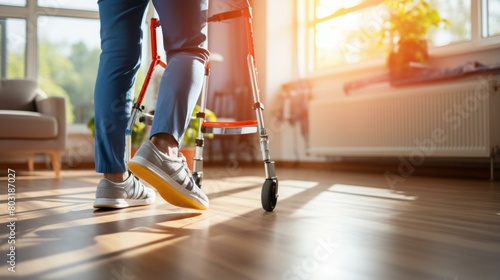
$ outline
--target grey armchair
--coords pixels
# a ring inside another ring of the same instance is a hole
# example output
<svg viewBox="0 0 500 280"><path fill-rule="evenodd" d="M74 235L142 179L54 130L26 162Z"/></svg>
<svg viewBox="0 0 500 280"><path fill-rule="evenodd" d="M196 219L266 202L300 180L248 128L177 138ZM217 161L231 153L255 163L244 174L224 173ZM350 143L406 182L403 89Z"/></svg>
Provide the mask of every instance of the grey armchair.
<svg viewBox="0 0 500 280"><path fill-rule="evenodd" d="M34 171L34 165L32 156L39 153L48 154L57 177L59 177L61 168L60 159L60 154L66 149L66 131L65 108L65 101L63 97L49 97L43 92L37 88L37 81L26 79L0 79L0 156L5 157L22 155L27 157L29 170Z"/></svg>

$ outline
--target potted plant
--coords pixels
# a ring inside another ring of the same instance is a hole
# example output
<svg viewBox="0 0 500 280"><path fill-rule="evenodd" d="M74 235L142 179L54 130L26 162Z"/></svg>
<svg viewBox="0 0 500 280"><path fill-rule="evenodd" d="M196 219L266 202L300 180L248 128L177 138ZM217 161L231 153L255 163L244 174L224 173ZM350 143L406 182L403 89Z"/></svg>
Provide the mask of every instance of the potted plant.
<svg viewBox="0 0 500 280"><path fill-rule="evenodd" d="M197 113L199 113L201 108L199 105L196 105L192 113L192 117L190 121L189 125L185 132L182 145L181 146L180 151L186 158L188 165L191 171L193 169L192 162L193 164L193 159L195 155L196 139L198 136L198 134L200 123L198 118L196 118ZM205 109L204 114L205 112L205 120L211 122L216 121L216 116L212 110ZM204 134L204 138L212 138L215 136L212 134Z"/></svg>
<svg viewBox="0 0 500 280"><path fill-rule="evenodd" d="M448 21L442 18L436 8L431 5L428 0L385 0L384 3L388 9L388 15L382 29L382 41L388 39L389 47L389 53L387 62L390 73L391 79L402 79L410 77L413 73L413 69L410 62L423 63L427 62L429 58L427 47L428 33L432 28L436 28L443 24L447 25Z"/></svg>

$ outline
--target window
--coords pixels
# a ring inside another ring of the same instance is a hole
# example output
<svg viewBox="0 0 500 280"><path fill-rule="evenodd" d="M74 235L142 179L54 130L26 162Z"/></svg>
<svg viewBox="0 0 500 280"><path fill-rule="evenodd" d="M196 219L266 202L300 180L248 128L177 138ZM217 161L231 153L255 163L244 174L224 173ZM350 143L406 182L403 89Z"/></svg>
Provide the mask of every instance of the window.
<svg viewBox="0 0 500 280"><path fill-rule="evenodd" d="M380 30L380 25L384 15L380 4L354 13L348 13L326 20L323 19L334 12L348 9L362 2L363 1L344 1L342 2L330 0L318 0L315 9L315 18L313 22L315 60L315 69L322 69L338 65L357 63L377 56L383 52L383 48L379 43L376 37L376 33Z"/></svg>
<svg viewBox="0 0 500 280"><path fill-rule="evenodd" d="M9 78L21 78L26 77L38 80L40 88L50 96L62 96L66 98L67 112L67 123L86 123L93 114L93 86L95 79L100 52L99 24L96 0L67 1L41 0L0 0L0 47L1 59L0 68L2 77Z"/></svg>
<svg viewBox="0 0 500 280"><path fill-rule="evenodd" d="M349 1L327 0L303 0L307 8L305 14L299 15L307 19L298 22L304 22L306 28L301 28L305 33L304 37L299 34L299 38L307 38L304 43L306 45L308 62L308 72L334 68L342 65L363 63L384 58L387 48L380 38L380 33L384 20L388 15L384 0L357 0ZM464 45L470 49L479 46L499 44L499 40L490 39L500 35L500 0L458 0L454 1L436 0L428 0L439 12L441 17L449 21L448 26L430 30L428 37L430 48L453 48L456 44Z"/></svg>
<svg viewBox="0 0 500 280"><path fill-rule="evenodd" d="M471 0L463 0L447 1L433 0L429 2L436 7L439 12L441 17L449 21L449 26L442 28L430 30L429 39L430 46L444 46L456 43L468 41L472 40L472 23L471 25L472 13Z"/></svg>
<svg viewBox="0 0 500 280"><path fill-rule="evenodd" d="M99 27L99 21L94 19L88 19L65 17L41 16L38 19L38 74L40 86L45 91L64 96L69 99L72 109L68 118L68 123L86 123L93 115L93 86L95 82L100 52ZM83 32L75 32L75 30L86 30Z"/></svg>
<svg viewBox="0 0 500 280"><path fill-rule="evenodd" d="M26 66L26 22L24 19L6 18L0 18L0 78L24 78L26 74L25 64Z"/></svg>
<svg viewBox="0 0 500 280"><path fill-rule="evenodd" d="M76 123L85 124L93 115L93 94L100 53L100 44L98 4L96 0L65 1L53 0L0 0L0 71L1 77L10 78L21 78L26 77L39 80L39 87L49 95L62 96L66 98L68 124ZM139 71L138 81L143 81L149 61L144 53L149 50L146 45L143 49L143 67ZM141 83L137 83L135 92L139 91ZM143 39L147 45L148 38Z"/></svg>
<svg viewBox="0 0 500 280"><path fill-rule="evenodd" d="M483 32L482 36L487 37L500 36L500 0L484 0L483 9Z"/></svg>
<svg viewBox="0 0 500 280"><path fill-rule="evenodd" d="M4 5L21 6L26 6L26 0L0 0L0 5Z"/></svg>
<svg viewBox="0 0 500 280"><path fill-rule="evenodd" d="M86 1L66 1L46 0L38 0L38 5L41 7L59 8L68 9L87 10L94 11L98 11L98 5L96 0Z"/></svg>

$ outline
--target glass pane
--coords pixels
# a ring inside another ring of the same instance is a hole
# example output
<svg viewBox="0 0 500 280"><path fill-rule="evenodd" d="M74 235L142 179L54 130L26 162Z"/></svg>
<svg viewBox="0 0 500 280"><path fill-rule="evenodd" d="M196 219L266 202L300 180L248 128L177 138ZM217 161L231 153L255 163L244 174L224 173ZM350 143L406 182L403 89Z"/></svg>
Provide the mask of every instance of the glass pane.
<svg viewBox="0 0 500 280"><path fill-rule="evenodd" d="M70 9L89 10L93 11L97 11L98 9L97 1L95 0L87 0L71 1L49 0L38 0L38 5L44 7L59 8Z"/></svg>
<svg viewBox="0 0 500 280"><path fill-rule="evenodd" d="M69 101L67 113L67 123L86 123L93 115L93 92L100 53L99 20L42 16L38 19L38 52L39 58L38 71L40 86L48 95L57 95L66 97ZM77 30L85 30L85 32L74 32Z"/></svg>
<svg viewBox="0 0 500 280"><path fill-rule="evenodd" d="M367 59L378 57L384 54L385 49L379 42L379 37L378 32L380 31L382 22L381 6L376 6L364 9L341 16L332 19L316 25L315 41L316 53L316 68L318 69L348 63L348 64L360 62Z"/></svg>
<svg viewBox="0 0 500 280"><path fill-rule="evenodd" d="M485 7L486 9L482 16L485 18L485 26L483 26L483 37L487 37L496 36L500 35L500 0L486 0Z"/></svg>
<svg viewBox="0 0 500 280"><path fill-rule="evenodd" d="M340 9L345 8L353 7L361 2L361 0L341 1L333 0L317 0L316 3L315 16L319 19L330 15L334 13Z"/></svg>
<svg viewBox="0 0 500 280"><path fill-rule="evenodd" d="M24 78L26 74L26 21L23 19L16 19L9 18L5 19L0 19L0 54L1 52L0 62L1 78Z"/></svg>
<svg viewBox="0 0 500 280"><path fill-rule="evenodd" d="M436 7L441 17L449 22L448 26L430 30L429 38L430 38L429 44L432 46L443 46L458 42L471 40L471 0L457 0L453 1L437 0L431 0L430 3Z"/></svg>
<svg viewBox="0 0 500 280"><path fill-rule="evenodd" d="M26 0L0 0L0 5L4 5L21 6L26 6Z"/></svg>

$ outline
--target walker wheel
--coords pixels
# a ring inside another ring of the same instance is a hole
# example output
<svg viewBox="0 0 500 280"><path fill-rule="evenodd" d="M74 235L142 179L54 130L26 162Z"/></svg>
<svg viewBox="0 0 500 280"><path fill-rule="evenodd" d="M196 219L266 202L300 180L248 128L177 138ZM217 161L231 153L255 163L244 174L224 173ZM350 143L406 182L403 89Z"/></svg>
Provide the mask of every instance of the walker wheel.
<svg viewBox="0 0 500 280"><path fill-rule="evenodd" d="M201 176L197 173L193 173L193 179L194 179L197 186L201 189L202 176Z"/></svg>
<svg viewBox="0 0 500 280"><path fill-rule="evenodd" d="M276 181L272 179L266 179L263 185L261 195L261 200L262 206L264 210L269 212L273 211L277 203L277 199L278 197L277 192L277 188L278 184L276 179Z"/></svg>

